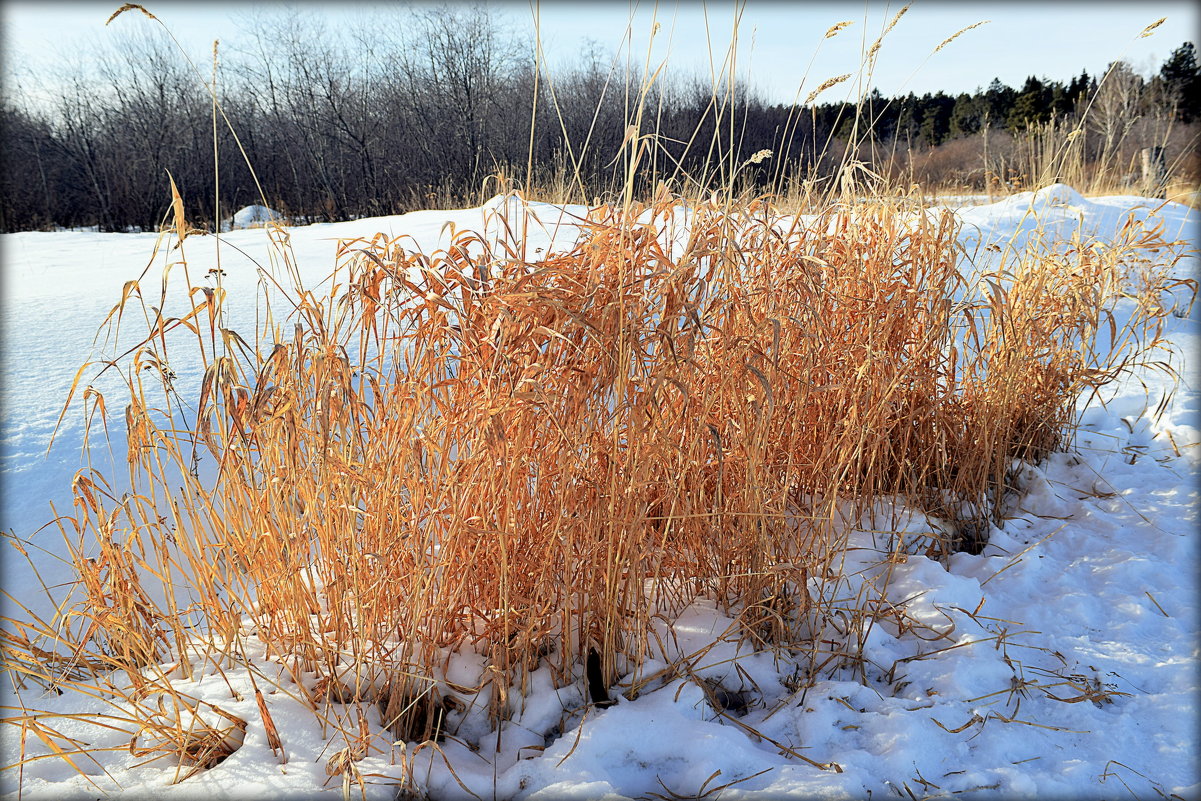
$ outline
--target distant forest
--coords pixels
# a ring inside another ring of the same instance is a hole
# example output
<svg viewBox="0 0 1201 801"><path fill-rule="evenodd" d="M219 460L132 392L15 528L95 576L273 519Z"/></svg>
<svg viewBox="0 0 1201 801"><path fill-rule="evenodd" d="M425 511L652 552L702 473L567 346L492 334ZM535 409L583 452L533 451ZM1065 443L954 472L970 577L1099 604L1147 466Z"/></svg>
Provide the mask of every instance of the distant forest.
<svg viewBox="0 0 1201 801"><path fill-rule="evenodd" d="M990 183L1019 189L1038 148L1054 147L1079 128L1081 163L1107 166L1118 181L1133 170L1140 149L1160 146L1174 174L1194 182L1201 173L1196 146L1201 120L1199 72L1194 44L1184 43L1149 77L1118 61L1102 75L1079 74L1062 81L1030 76L1019 89L995 81L975 93L884 96L874 91L857 103L768 104L749 85L712 87L707 80L670 73L654 83L636 119L642 72L586 47L574 65L550 72L538 66L531 43L505 31L483 7L409 11L400 37L387 30L330 31L313 17L267 19L247 33L247 39L219 51L217 141L220 171L214 171L214 105L197 72L209 79L212 63L191 67L157 25L105 48L50 101L32 101L31 77L18 77L5 89L0 117L3 152L0 231L96 226L105 231L156 230L169 204L167 170L181 189L193 224L206 229L259 198L296 220L335 221L438 206L488 195L489 176L501 171L534 194L581 200L610 196L620 185L628 127L656 135L638 167L639 189L666 178L678 189L700 190L727 182L738 166L739 188L758 191L831 180L850 155L893 183L980 191ZM833 85L814 100L846 90ZM761 150L772 150L772 158L751 160Z"/></svg>

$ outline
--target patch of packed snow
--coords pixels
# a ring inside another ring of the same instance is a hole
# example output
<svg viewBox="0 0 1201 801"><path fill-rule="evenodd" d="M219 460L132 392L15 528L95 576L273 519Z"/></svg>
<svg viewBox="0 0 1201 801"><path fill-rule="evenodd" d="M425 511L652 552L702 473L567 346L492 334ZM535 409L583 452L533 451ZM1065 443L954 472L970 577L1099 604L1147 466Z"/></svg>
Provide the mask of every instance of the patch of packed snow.
<svg viewBox="0 0 1201 801"><path fill-rule="evenodd" d="M959 209L957 213L965 225L961 242L970 250L994 243L1019 251L1035 239L1067 248L1076 237L1108 241L1116 237L1129 219L1151 226L1162 224L1167 239L1195 239L1196 211L1180 203L1133 196L1116 196L1085 198L1069 186L1055 184L1035 192L1020 192L993 204Z"/></svg>
<svg viewBox="0 0 1201 801"><path fill-rule="evenodd" d="M393 799L396 781L409 774L431 798L612 799L701 794L722 786L723 799L917 797L1028 798L1201 796L1198 750L1198 472L1201 467L1201 406L1198 402L1198 312L1170 319L1168 335L1180 350L1182 384L1157 417L1153 412L1167 386L1161 377L1148 377L1149 393L1134 382L1083 415L1072 452L1014 468L1023 491L981 555L957 554L943 564L917 554L891 560L870 532L879 520L848 521L851 545L840 586L809 588L841 598L877 597L884 614L854 644L863 658L806 676L804 653L765 653L738 639L736 624L710 601L698 601L660 628L662 648L610 690L617 705L586 710L583 679L558 687L545 666L530 671L524 696L511 687L512 720L492 730L482 656L467 651L448 655L445 680L485 688L447 716L451 736L435 750L392 741L374 708L366 710L372 745L356 766L370 798ZM31 557L47 585L68 580L57 532L36 532L56 507L68 511L71 474L79 467L83 413L69 412L48 455L46 442L81 361L116 356L123 344L91 341L125 283L146 269L155 234L15 233L0 237L5 266L0 474L5 482L0 527L32 542ZM325 770L344 742L332 741L296 686L307 678L288 674L261 649L248 653L256 671L211 664L175 686L248 721L243 744L219 765L173 785L174 767L132 755L128 733L99 727L81 715L115 712L106 700L21 690L20 702L62 733L101 751L77 759L81 773L54 756L0 772L4 798L81 798L116 792L146 798L342 797L346 777ZM533 256L572 243L583 207L521 206L500 197L478 209L439 211L286 229L303 279L313 287L326 277L340 240L384 234L425 252L448 245L456 231L475 230L500 242L503 219L519 220L525 249ZM1059 185L960 211L965 249L1022 244L1040 231L1067 240L1078 234L1112 240L1128 218L1157 221L1196 251L1198 213L1181 205L1135 197L1084 198L1069 187ZM273 259L264 230L236 230L223 237L190 237L183 245L191 265L220 264L235 329L251 315L261 267ZM3 561L4 615L17 616L14 600L45 613L49 605L25 560L10 552ZM15 742L13 725L3 725L5 765L49 752L40 741ZM283 740L284 755L272 751L255 701L259 686ZM933 534L937 523L914 513L903 524L907 537ZM844 643L849 629L829 622L815 640ZM1197 259L1179 261L1180 278L1197 277ZM899 512L882 499L877 517L895 522ZM636 680L647 680L632 700L624 695ZM7 688L7 717L18 704Z"/></svg>
<svg viewBox="0 0 1201 801"><path fill-rule="evenodd" d="M235 230L261 227L272 222L283 222L285 218L281 213L262 205L254 204L242 208L236 212L228 222L225 230Z"/></svg>

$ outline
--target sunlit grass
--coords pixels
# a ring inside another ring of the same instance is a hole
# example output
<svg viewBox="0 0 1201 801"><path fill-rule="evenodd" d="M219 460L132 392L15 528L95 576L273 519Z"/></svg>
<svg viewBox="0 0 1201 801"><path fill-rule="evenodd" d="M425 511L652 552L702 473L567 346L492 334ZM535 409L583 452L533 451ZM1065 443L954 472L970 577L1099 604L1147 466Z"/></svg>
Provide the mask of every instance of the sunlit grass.
<svg viewBox="0 0 1201 801"><path fill-rule="evenodd" d="M235 747L245 722L214 706L205 715L171 683L207 660L249 666L246 643L259 643L294 676L316 674L323 688L309 702L375 703L395 737L420 743L441 734L454 694L439 677L447 653L465 649L484 655L496 723L513 713L505 695L541 663L564 685L578 680L586 654L594 650L605 686L647 656L653 620L702 597L718 600L759 648L805 649L809 623L829 612L810 582L837 580L846 519L885 497L899 498L947 524L925 547L932 558L982 548L1018 459L1035 463L1070 440L1078 396L1158 357L1168 291L1179 284L1152 257L1169 247L1158 232L1130 225L1116 243L1007 252L973 285L964 274L955 217L891 203L835 204L813 219L782 216L766 200L698 202L662 194L654 204L598 207L582 221L576 245L554 254L527 254L519 197L494 210L496 238L459 230L447 250L425 254L382 236L342 243L336 279L323 297L294 286L271 291L289 316L245 339L220 328L222 296L179 289L186 314L150 320L142 343L122 363L129 396L89 401L126 408L131 494L114 497L100 474L84 470L74 481L75 510L58 520L79 578L55 620L5 620L5 666L20 678L107 698L152 741L145 754L171 753L189 770L213 765ZM185 398L164 371L143 368L189 360L206 365L196 398ZM138 700L150 694L174 699L178 714L152 713ZM1113 317L1117 302L1133 294L1139 302L1132 318ZM40 736L45 729L25 714L8 721ZM357 726L346 719L332 724L352 740ZM143 302L128 286L122 306Z"/></svg>

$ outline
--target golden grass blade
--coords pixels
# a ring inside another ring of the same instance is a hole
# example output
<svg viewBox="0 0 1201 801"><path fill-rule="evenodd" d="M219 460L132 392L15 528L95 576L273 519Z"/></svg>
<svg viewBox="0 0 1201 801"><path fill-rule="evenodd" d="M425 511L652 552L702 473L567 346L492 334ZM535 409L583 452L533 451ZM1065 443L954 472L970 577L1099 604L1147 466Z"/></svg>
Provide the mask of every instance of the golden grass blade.
<svg viewBox="0 0 1201 801"><path fill-rule="evenodd" d="M853 24L853 21L849 20L839 22L831 26L826 32L823 37L823 39L827 39L831 38L847 27Z"/></svg>
<svg viewBox="0 0 1201 801"><path fill-rule="evenodd" d="M189 233L190 229L185 218L183 202L177 186L169 170L167 170L170 186L172 198L172 209L174 221L174 225L178 239L178 244L181 244Z"/></svg>
<svg viewBox="0 0 1201 801"><path fill-rule="evenodd" d="M853 75L849 73L830 78L824 81L808 95L805 101L805 105L811 104L817 97L828 89L849 79Z"/></svg>
<svg viewBox="0 0 1201 801"><path fill-rule="evenodd" d="M115 11L106 21L106 26L119 16L127 11L134 10L138 10L150 19L157 20L157 18L141 5L133 3L125 3Z"/></svg>
<svg viewBox="0 0 1201 801"><path fill-rule="evenodd" d="M57 419L48 441L46 453L48 455L57 436L58 431L67 412L83 375L94 363L90 362L86 362L77 370L73 379L63 406Z"/></svg>
<svg viewBox="0 0 1201 801"><path fill-rule="evenodd" d="M985 24L988 24L992 20L983 20L967 26L961 29L942 41L934 50L934 54L938 52L957 38L968 31L972 30Z"/></svg>
<svg viewBox="0 0 1201 801"><path fill-rule="evenodd" d="M1139 35L1138 38L1146 38L1152 35L1154 31L1166 21L1167 17L1162 17L1145 27Z"/></svg>

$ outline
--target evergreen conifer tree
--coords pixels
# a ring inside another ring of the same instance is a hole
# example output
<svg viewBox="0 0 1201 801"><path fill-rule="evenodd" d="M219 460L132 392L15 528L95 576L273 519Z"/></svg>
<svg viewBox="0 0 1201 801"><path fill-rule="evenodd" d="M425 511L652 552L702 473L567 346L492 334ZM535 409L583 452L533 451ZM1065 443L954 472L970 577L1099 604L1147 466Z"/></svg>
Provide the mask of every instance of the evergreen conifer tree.
<svg viewBox="0 0 1201 801"><path fill-rule="evenodd" d="M1046 86L1036 76L1030 76L1026 80L1021 92L1016 98L1006 118L1008 127L1014 130L1023 130L1032 125L1046 122L1050 118L1049 97L1049 92Z"/></svg>
<svg viewBox="0 0 1201 801"><path fill-rule="evenodd" d="M1176 49L1162 66L1159 73L1168 101L1176 106L1177 120L1188 123L1201 116L1201 83L1195 48L1192 42L1185 42L1182 46Z"/></svg>
<svg viewBox="0 0 1201 801"><path fill-rule="evenodd" d="M950 128L952 136L962 136L974 134L979 131L981 124L981 118L980 105L974 97L966 93L961 93L957 97L951 113Z"/></svg>
<svg viewBox="0 0 1201 801"><path fill-rule="evenodd" d="M1015 90L1001 82L999 78L994 78L984 95L984 105L992 124L998 126L1004 124L1008 118L1011 109L1017 94Z"/></svg>

